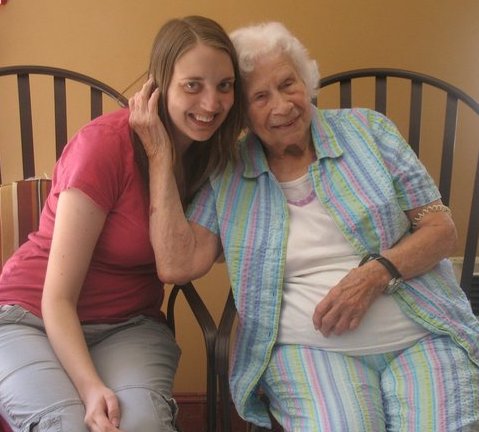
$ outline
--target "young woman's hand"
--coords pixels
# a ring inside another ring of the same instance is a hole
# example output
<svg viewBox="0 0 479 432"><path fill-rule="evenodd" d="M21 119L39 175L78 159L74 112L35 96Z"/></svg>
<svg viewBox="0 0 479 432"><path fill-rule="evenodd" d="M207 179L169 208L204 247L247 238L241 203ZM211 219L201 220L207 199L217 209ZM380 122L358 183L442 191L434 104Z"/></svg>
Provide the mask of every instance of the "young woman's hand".
<svg viewBox="0 0 479 432"><path fill-rule="evenodd" d="M151 77L136 94L129 99L129 104L130 114L129 121L130 127L134 130L141 140L145 149L148 158L153 159L157 154L168 155L172 155L171 144L165 128L160 119L158 112L158 105L160 93L158 88L154 89L154 82Z"/></svg>
<svg viewBox="0 0 479 432"><path fill-rule="evenodd" d="M92 389L84 399L85 409L86 409L85 422L88 428L92 432L122 432L119 428L120 420L120 408L118 400L114 392L110 389L104 386L99 386Z"/></svg>

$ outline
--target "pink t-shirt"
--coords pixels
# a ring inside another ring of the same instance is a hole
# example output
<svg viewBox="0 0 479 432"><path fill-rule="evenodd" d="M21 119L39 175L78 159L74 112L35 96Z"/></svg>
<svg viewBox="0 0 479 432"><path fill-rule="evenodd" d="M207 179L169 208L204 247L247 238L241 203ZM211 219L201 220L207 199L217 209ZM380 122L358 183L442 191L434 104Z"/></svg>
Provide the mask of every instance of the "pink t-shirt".
<svg viewBox="0 0 479 432"><path fill-rule="evenodd" d="M128 109L122 109L98 118L81 129L66 146L54 169L51 191L41 215L39 230L29 235L29 240L21 246L5 265L0 276L0 304L18 304L41 317L41 299L59 194L69 188L77 188L86 194L107 213L107 218L93 255L90 267L83 285L78 304L78 314L82 322L116 322L141 314L162 318L160 308L164 294L162 282L157 278L154 255L149 239L149 198L135 160L128 122Z"/></svg>

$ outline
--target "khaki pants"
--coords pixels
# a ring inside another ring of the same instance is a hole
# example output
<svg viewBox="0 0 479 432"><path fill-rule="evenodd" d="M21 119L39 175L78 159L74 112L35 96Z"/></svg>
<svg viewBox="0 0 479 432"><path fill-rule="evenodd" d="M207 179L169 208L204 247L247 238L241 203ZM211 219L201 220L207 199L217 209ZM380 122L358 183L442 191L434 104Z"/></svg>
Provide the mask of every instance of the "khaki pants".
<svg viewBox="0 0 479 432"><path fill-rule="evenodd" d="M105 384L115 392L120 402L121 416L120 430L127 432L168 432L175 431L176 404L172 397L172 386L180 355L180 351L169 328L164 324L143 316L139 316L118 324L89 324L82 327L94 363ZM52 350L45 332L42 320L18 306L0 306L0 415L10 423L14 431L49 431L82 432L88 430L83 422L85 411L77 392Z"/></svg>

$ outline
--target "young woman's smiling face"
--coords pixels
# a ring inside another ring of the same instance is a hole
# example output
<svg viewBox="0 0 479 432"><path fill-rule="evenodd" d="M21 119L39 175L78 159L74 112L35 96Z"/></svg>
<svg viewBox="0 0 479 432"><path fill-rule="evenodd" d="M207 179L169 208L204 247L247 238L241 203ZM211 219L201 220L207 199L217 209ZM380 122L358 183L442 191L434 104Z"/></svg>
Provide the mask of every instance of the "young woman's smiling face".
<svg viewBox="0 0 479 432"><path fill-rule="evenodd" d="M231 59L225 51L208 46L199 42L195 47L188 51L177 60L168 90L167 101L168 111L174 127L173 138L177 148L184 149L190 145L192 141L204 141L210 138L226 118L234 102L234 71Z"/></svg>

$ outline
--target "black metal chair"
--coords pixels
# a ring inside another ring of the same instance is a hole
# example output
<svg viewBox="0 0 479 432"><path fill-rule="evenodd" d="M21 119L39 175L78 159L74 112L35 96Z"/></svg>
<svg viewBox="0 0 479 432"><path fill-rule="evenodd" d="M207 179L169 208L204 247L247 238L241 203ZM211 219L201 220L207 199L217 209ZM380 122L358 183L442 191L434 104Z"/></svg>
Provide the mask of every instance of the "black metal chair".
<svg viewBox="0 0 479 432"><path fill-rule="evenodd" d="M82 103L88 103L89 119L94 119L103 113L107 104L113 109L128 106L128 100L124 95L102 82L83 74L55 67L22 65L16 66L0 67L0 78L4 77L9 80L5 85L17 95L19 122L19 144L22 162L22 179L41 177L42 173L36 165L36 152L45 151L36 146L35 123L36 113L35 109L46 110L53 105L52 118L55 139L54 160L51 161L51 167L60 155L68 140L69 112L68 105L74 103L77 111ZM174 308L178 293L182 292L202 331L206 347L207 365L207 406L206 431L211 432L216 431L216 404L217 392L214 362L214 353L217 328L211 316L192 283L172 287L167 305L167 323L175 333ZM37 227L39 212L35 205L42 207L49 189L49 180L42 179L41 194L31 194L32 202L17 211L30 213L28 218L22 218L29 221L31 227L22 227L22 231L14 246L17 247L26 240L26 235ZM35 93L38 89L31 83L40 77L52 85L47 88L54 90L41 91L39 96ZM2 174L4 170L5 157L0 157L0 183L2 183ZM0 243L2 240L2 230L5 226L0 219ZM2 263L7 257L0 253L0 272ZM83 91L88 97L78 97L78 90ZM5 94L0 93L0 99L5 100ZM33 184L24 186L29 190ZM7 234L3 230L3 238ZM0 86L0 91L6 87ZM0 418L0 432L2 428Z"/></svg>
<svg viewBox="0 0 479 432"><path fill-rule="evenodd" d="M421 134L426 105L424 105L425 91L427 87L436 89L442 93L444 105L442 131L442 145L436 149L441 155L438 185L445 205L450 205L451 191L456 145L458 135L457 130L461 113L464 120L464 114L472 114L473 127L472 142L465 142L471 150L479 148L477 134L479 130L479 102L460 89L444 81L431 76L405 70L385 68L374 68L349 71L336 74L323 78L320 83L321 88L338 84L340 91L340 108L349 108L353 106L353 82L365 78L374 78L375 102L374 109L389 116L388 91L394 78L409 83L410 91L409 116L408 141L417 155L422 159L421 148ZM473 186L470 198L469 218L467 222L466 243L463 255L464 259L462 267L460 282L462 288L470 299L475 312L479 315L479 293L472 290L474 269L479 233L479 158L476 157L475 170L470 174Z"/></svg>
<svg viewBox="0 0 479 432"><path fill-rule="evenodd" d="M178 294L182 292L198 323L202 331L204 339L206 351L206 383L207 387L206 396L207 411L206 418L206 432L216 432L217 384L215 362L215 346L217 331L216 325L212 317L198 293L193 284L190 282L183 285L174 285L168 298L167 309L167 321L174 334L176 329L174 316L175 302Z"/></svg>
<svg viewBox="0 0 479 432"><path fill-rule="evenodd" d="M63 69L44 66L21 66L9 66L0 68L0 77L15 76L17 89L23 172L24 179L36 176L35 167L34 110L32 110L32 88L31 81L33 77L44 76L50 77L53 82L53 94L49 95L53 98L54 110L55 150L56 158L59 157L68 139L67 82L76 82L85 85L90 94L90 119L94 119L103 113L103 102L104 96L113 99L117 106L126 107L128 103L127 98L111 87L93 78L76 72ZM2 181L2 170L0 165L0 184ZM46 109L49 105L46 103L41 109Z"/></svg>
<svg viewBox="0 0 479 432"><path fill-rule="evenodd" d="M348 71L332 75L320 80L319 106L327 90L331 90L332 99L339 99L334 107L349 108L360 105L355 98L357 86L366 86L365 92L369 94L370 107L394 119L393 110L394 98L393 85L399 85L400 99L405 97L410 100L402 107L407 111L408 126L407 133L402 132L415 152L421 159L422 133L425 129L424 122L426 115L425 109L431 107L423 102L429 94L429 87L441 94L444 104L442 110L442 124L433 126L442 130L442 144L434 149L441 155L438 185L445 205L450 204L454 156L456 150L457 126L463 122L465 114L472 116L472 143L467 141L468 148L479 149L479 103L463 91L448 83L427 75L404 70L385 68L373 68ZM473 186L470 198L469 216L467 224L460 282L461 286L470 300L475 313L479 315L479 276L474 276L474 270L479 232L479 157L476 158L470 177ZM220 406L220 424L222 432L231 432L231 400L228 379L228 367L231 331L236 317L236 310L231 289L219 324L216 342L216 367L218 378ZM247 425L250 431L262 430L254 425Z"/></svg>

